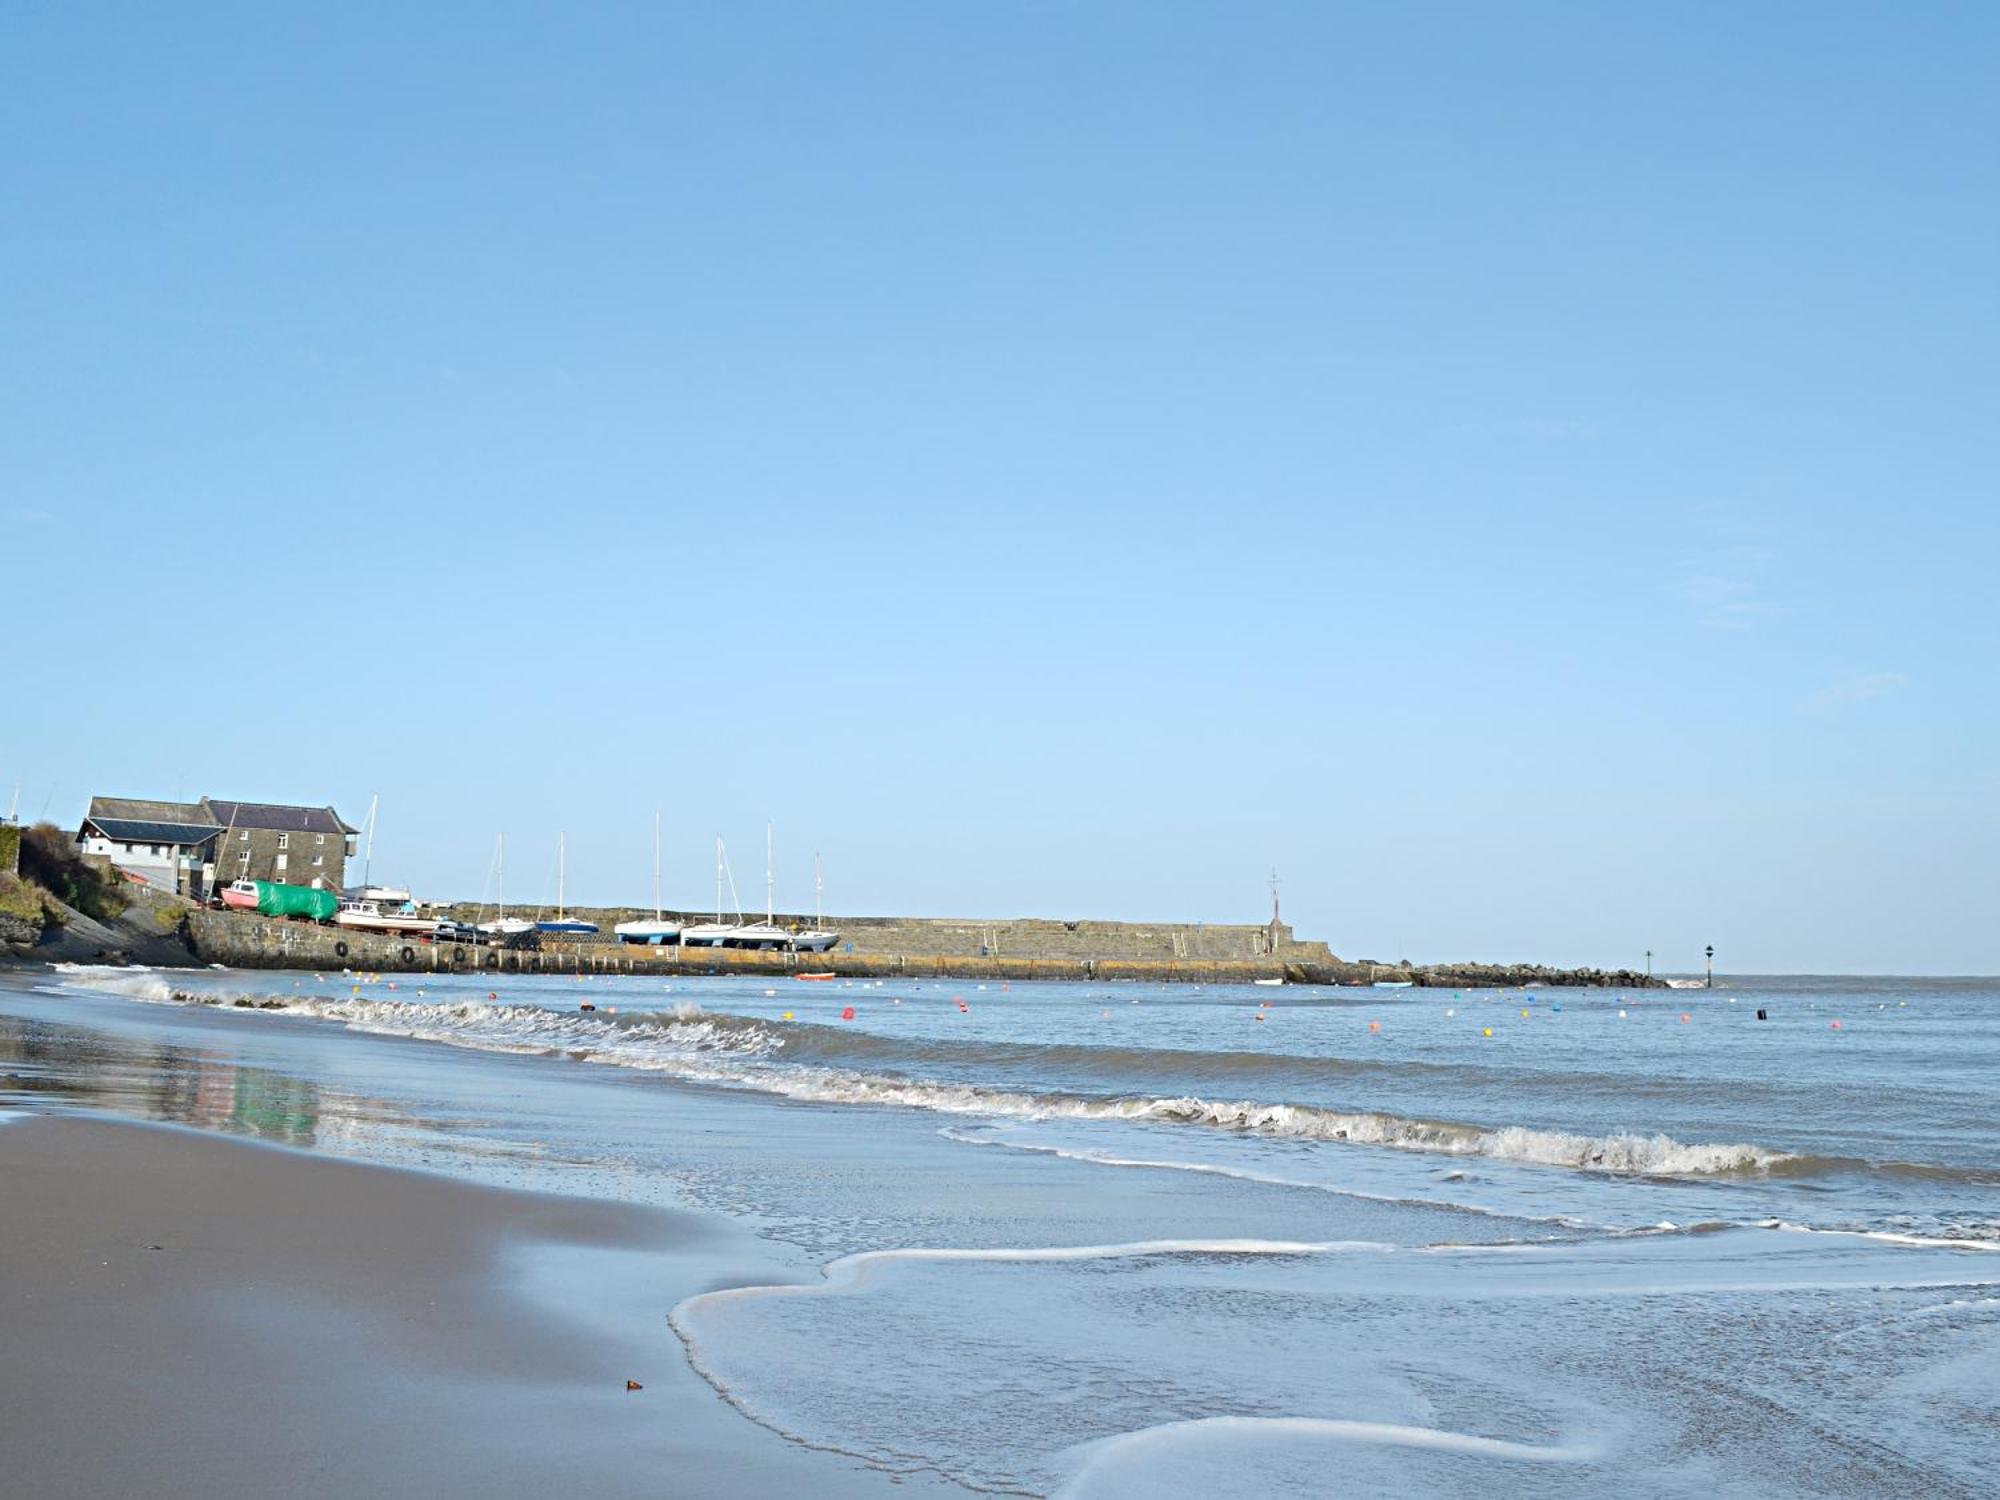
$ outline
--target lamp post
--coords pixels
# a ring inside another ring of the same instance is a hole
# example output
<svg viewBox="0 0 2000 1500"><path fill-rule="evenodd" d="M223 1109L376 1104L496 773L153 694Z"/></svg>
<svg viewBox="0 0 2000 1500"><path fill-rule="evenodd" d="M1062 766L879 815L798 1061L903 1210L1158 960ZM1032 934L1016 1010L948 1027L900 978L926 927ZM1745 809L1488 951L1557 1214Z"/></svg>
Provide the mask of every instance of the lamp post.
<svg viewBox="0 0 2000 1500"><path fill-rule="evenodd" d="M1706 988L1713 989L1713 966L1714 948L1711 944L1706 947L1707 969Z"/></svg>

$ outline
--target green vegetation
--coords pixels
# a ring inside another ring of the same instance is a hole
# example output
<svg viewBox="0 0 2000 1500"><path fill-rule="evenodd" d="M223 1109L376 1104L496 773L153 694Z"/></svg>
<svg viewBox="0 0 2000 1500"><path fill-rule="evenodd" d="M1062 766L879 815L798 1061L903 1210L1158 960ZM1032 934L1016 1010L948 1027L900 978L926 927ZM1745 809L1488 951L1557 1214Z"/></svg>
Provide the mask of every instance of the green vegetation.
<svg viewBox="0 0 2000 1500"><path fill-rule="evenodd" d="M113 920L124 911L128 903L118 873L88 863L78 852L69 834L51 823L39 823L23 831L20 850L20 876L40 886L71 907L101 921Z"/></svg>
<svg viewBox="0 0 2000 1500"><path fill-rule="evenodd" d="M16 823L0 824L0 876L11 875L16 872L18 855L21 841L21 831Z"/></svg>
<svg viewBox="0 0 2000 1500"><path fill-rule="evenodd" d="M46 893L36 886L14 876L0 874L0 916L17 918L39 930L44 925L46 912Z"/></svg>

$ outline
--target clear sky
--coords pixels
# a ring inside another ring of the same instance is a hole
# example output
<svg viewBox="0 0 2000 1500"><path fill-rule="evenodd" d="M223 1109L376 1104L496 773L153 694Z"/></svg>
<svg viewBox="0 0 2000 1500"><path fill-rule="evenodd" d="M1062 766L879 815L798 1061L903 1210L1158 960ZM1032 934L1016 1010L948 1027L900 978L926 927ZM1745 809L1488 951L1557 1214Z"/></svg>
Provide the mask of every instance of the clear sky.
<svg viewBox="0 0 2000 1500"><path fill-rule="evenodd" d="M10 6L0 21L0 511L9 623L0 697L0 799L73 825L91 793L383 804L374 872L438 895L477 896L504 829L512 901L552 898L555 836L566 828L573 900L650 900L652 811L664 809L668 904L710 900L713 836L726 835L747 904L761 903L764 820L777 821L781 904L808 905L817 848L832 911L1261 920L1276 865L1289 919L1345 956L1698 966L1706 942L1729 970L2000 971L2000 520L2000 7L1983 4L813 4Z"/></svg>

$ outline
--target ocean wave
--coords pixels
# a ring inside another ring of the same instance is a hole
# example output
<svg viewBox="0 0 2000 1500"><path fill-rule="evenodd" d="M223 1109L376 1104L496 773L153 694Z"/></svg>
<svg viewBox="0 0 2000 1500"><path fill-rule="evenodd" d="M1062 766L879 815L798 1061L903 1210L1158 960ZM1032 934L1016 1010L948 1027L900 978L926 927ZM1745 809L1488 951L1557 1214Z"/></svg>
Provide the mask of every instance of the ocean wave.
<svg viewBox="0 0 2000 1500"><path fill-rule="evenodd" d="M177 988L161 973L148 968L60 963L52 966L52 972L61 976L62 985L84 988L97 993L106 993L149 1003L183 1003L193 998Z"/></svg>
<svg viewBox="0 0 2000 1500"><path fill-rule="evenodd" d="M279 997L284 1012L340 1023L355 1031L408 1037L483 1050L571 1056L582 1060L645 1068L716 1055L755 1059L777 1052L784 1042L771 1028L743 1018L706 1014L698 1004L686 1001L668 1010L613 1015L588 1012L559 1012L535 1006L507 1005L473 999L449 1001L388 1001L365 998Z"/></svg>
<svg viewBox="0 0 2000 1500"><path fill-rule="evenodd" d="M172 989L158 974L90 975L89 986L148 1000L170 998L202 1005L233 1005L333 1022L354 1030L490 1051L567 1056L580 1061L664 1073L695 1082L758 1090L809 1102L915 1108L939 1113L1009 1118L1103 1120L1191 1126L1293 1140L1368 1145L1462 1157L1480 1157L1629 1176L1728 1176L1766 1173L1794 1159L1784 1152L1752 1144L1685 1143L1662 1134L1615 1133L1588 1135L1518 1126L1495 1127L1297 1104L1215 1100L1189 1095L1043 1093L819 1065L802 1058L829 1028L707 1013L689 1001L668 1010L586 1013L468 999L445 1001L269 994L258 997Z"/></svg>
<svg viewBox="0 0 2000 1500"><path fill-rule="evenodd" d="M1758 1227L1798 1234L1827 1235L1870 1240L1875 1242L1915 1247L1955 1249L1992 1253L2000 1252L2000 1224L1989 1224L1940 1226L1930 1232L1900 1229L1805 1225L1781 1219L1758 1220Z"/></svg>

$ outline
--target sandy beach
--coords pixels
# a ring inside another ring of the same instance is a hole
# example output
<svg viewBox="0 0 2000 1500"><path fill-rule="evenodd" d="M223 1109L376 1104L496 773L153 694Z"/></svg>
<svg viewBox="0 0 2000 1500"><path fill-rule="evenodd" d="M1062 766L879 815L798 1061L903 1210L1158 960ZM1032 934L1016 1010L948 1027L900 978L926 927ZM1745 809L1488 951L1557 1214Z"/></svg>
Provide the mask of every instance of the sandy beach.
<svg viewBox="0 0 2000 1500"><path fill-rule="evenodd" d="M414 1172L334 1161L173 1127L55 1115L20 1118L0 1129L0 1277L6 1308L0 1323L0 1448L7 1454L8 1491L23 1495L262 1495L449 1494L716 1495L880 1492L888 1481L786 1445L728 1410L691 1372L663 1317L667 1306L717 1279L716 1241L698 1218L658 1210L493 1190Z"/></svg>
<svg viewBox="0 0 2000 1500"><path fill-rule="evenodd" d="M0 980L0 1425L12 1494L818 1496L1001 1493L1102 1500L1170 1494L1442 1496L1976 1496L1990 1489L2000 1326L1992 1098L2000 1029L1990 983L1793 980L1668 1004L1602 990L1561 996L1022 985L1005 992L828 984L778 994L736 981L522 979L425 987L280 974L84 968Z"/></svg>

